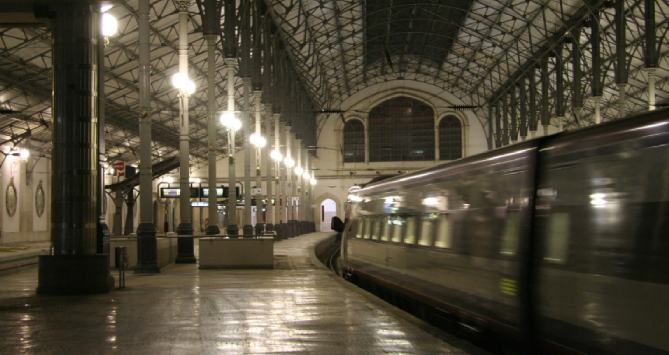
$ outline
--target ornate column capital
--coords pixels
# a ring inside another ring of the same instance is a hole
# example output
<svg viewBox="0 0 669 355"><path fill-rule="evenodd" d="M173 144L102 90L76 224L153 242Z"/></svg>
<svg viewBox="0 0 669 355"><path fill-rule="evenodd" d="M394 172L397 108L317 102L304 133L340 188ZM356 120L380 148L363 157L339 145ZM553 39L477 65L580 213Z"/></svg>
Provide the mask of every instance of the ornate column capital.
<svg viewBox="0 0 669 355"><path fill-rule="evenodd" d="M236 68L238 65L238 59L236 58L225 58L225 64L226 68Z"/></svg>
<svg viewBox="0 0 669 355"><path fill-rule="evenodd" d="M188 12L190 5L190 1L188 0L175 0L175 5L178 11L181 12Z"/></svg>

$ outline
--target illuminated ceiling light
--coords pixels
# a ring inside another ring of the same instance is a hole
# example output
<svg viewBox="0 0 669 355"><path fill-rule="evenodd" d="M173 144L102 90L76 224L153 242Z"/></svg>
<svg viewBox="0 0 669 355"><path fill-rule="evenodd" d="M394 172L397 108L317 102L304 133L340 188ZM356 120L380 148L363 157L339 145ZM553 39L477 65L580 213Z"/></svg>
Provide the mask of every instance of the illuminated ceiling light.
<svg viewBox="0 0 669 355"><path fill-rule="evenodd" d="M173 86L178 89L182 89L186 84L187 80L188 82L188 78L185 74L178 72L180 73L175 73L172 77L171 81Z"/></svg>
<svg viewBox="0 0 669 355"><path fill-rule="evenodd" d="M234 112L228 111L226 111L221 115L220 120L221 124L228 128L233 130L236 131L240 129L242 124L240 120L235 117Z"/></svg>
<svg viewBox="0 0 669 355"><path fill-rule="evenodd" d="M277 162L280 162L283 158L282 154L277 150L273 150L270 155L273 160Z"/></svg>
<svg viewBox="0 0 669 355"><path fill-rule="evenodd" d="M312 185L316 185L317 184L317 180L315 178L311 178L310 180L310 184Z"/></svg>
<svg viewBox="0 0 669 355"><path fill-rule="evenodd" d="M174 182L174 179L171 177L167 177L164 179L166 183L170 184Z"/></svg>
<svg viewBox="0 0 669 355"><path fill-rule="evenodd" d="M266 139L260 135L259 135L255 133L251 135L249 139L251 144L259 148L261 148L265 146L266 144Z"/></svg>
<svg viewBox="0 0 669 355"><path fill-rule="evenodd" d="M109 176L110 175L114 175L115 170L112 168L111 167L108 171Z"/></svg>
<svg viewBox="0 0 669 355"><path fill-rule="evenodd" d="M286 157L284 161L285 165L289 168L291 168L293 167L295 163L293 159L290 157Z"/></svg>
<svg viewBox="0 0 669 355"><path fill-rule="evenodd" d="M305 180L309 180L311 177L312 176L308 173L304 173L302 176Z"/></svg>
<svg viewBox="0 0 669 355"><path fill-rule="evenodd" d="M30 157L30 152L28 150L24 149L19 152L20 159L26 159Z"/></svg>
<svg viewBox="0 0 669 355"><path fill-rule="evenodd" d="M106 12L114 6L112 5L102 5L100 8L100 12L104 13Z"/></svg>
<svg viewBox="0 0 669 355"><path fill-rule="evenodd" d="M111 36L115 34L117 32L118 26L117 20L110 14L106 13L105 12L102 16L102 34L105 36Z"/></svg>
<svg viewBox="0 0 669 355"><path fill-rule="evenodd" d="M304 172L304 170L300 167L299 166L294 169L294 170L297 175L302 175Z"/></svg>

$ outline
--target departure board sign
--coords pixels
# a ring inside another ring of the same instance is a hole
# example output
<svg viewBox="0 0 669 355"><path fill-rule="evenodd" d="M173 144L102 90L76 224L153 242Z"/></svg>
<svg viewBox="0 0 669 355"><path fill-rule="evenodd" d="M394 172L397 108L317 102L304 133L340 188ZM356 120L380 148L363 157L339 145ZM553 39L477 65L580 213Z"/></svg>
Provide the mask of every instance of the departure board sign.
<svg viewBox="0 0 669 355"><path fill-rule="evenodd" d="M217 187L216 190L216 194L218 198L226 197L224 195L224 188L222 187ZM208 197L209 195L209 188L202 188L202 196L204 197Z"/></svg>
<svg viewBox="0 0 669 355"><path fill-rule="evenodd" d="M180 188L161 188L161 198L179 198L180 196Z"/></svg>
<svg viewBox="0 0 669 355"><path fill-rule="evenodd" d="M160 194L161 198L179 198L180 196L180 188L173 188L168 187L164 188L161 188ZM199 189L195 188L190 188L190 198L198 198L199 196Z"/></svg>

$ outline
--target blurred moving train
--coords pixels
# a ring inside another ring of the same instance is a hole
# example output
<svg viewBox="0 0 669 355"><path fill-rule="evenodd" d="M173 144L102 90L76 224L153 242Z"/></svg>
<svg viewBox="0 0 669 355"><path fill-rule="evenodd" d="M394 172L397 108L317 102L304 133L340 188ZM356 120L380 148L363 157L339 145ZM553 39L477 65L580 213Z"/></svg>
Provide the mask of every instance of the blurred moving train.
<svg viewBox="0 0 669 355"><path fill-rule="evenodd" d="M346 223L343 229L341 264L346 278L420 315L448 320L459 327L487 333L486 337L498 339L514 353L551 354L669 354L669 110L664 109L583 129L530 140L445 164L369 184L349 194Z"/></svg>

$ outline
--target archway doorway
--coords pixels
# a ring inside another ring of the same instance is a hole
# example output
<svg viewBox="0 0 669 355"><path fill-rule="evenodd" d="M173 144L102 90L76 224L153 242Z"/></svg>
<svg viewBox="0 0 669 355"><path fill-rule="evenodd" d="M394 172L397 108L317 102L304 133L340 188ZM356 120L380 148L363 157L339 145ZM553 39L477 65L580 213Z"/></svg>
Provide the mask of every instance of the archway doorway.
<svg viewBox="0 0 669 355"><path fill-rule="evenodd" d="M320 208L321 213L320 214L321 218L320 229L321 232L332 232L331 225L331 221L332 217L336 216L337 210L337 205L335 201L331 199L326 199L321 203Z"/></svg>

